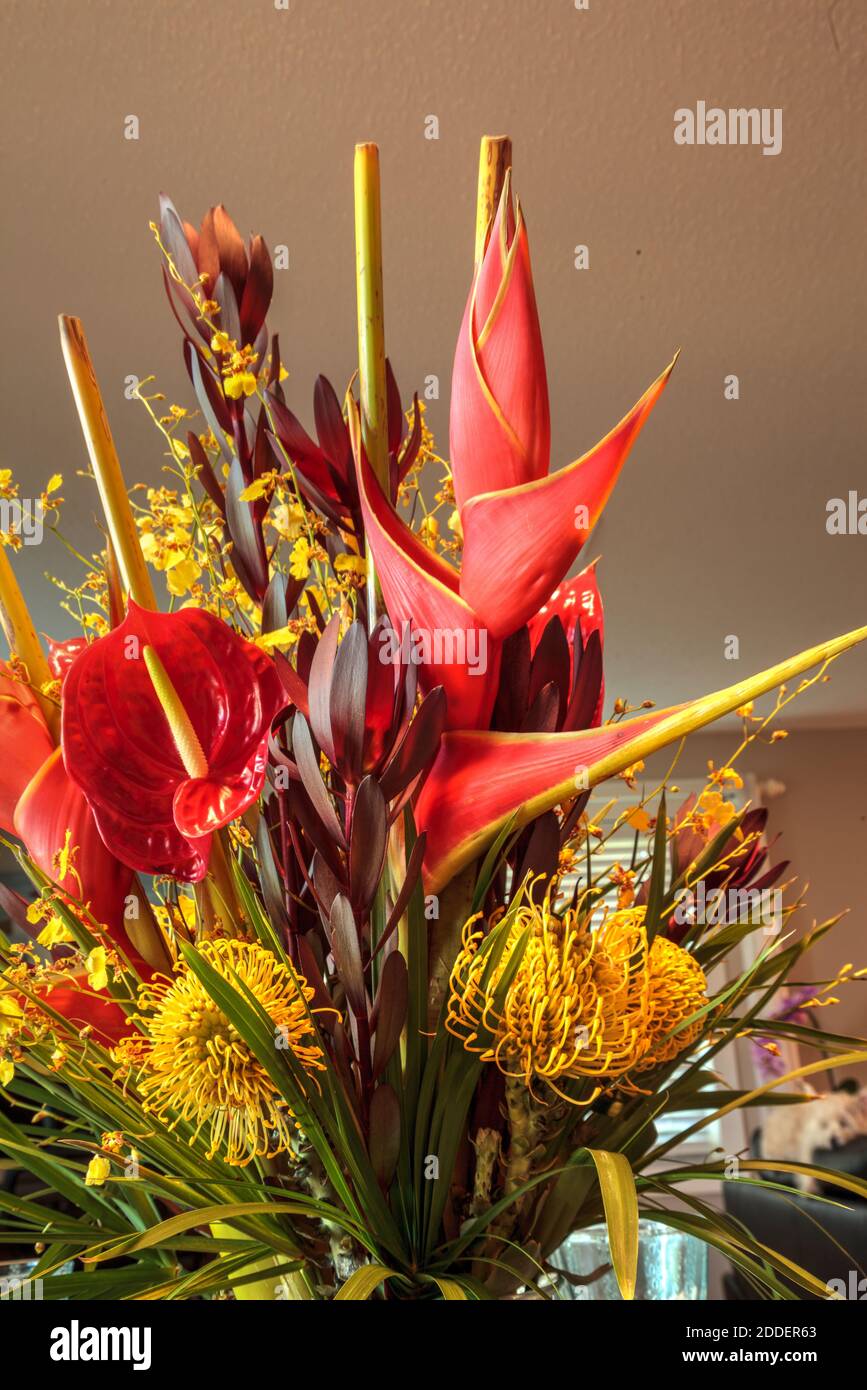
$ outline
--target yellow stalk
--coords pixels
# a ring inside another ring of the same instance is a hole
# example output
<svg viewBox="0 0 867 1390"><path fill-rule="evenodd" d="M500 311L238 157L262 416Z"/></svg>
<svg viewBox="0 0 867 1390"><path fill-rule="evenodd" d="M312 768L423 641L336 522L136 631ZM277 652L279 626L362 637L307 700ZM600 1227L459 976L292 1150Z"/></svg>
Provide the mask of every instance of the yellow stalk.
<svg viewBox="0 0 867 1390"><path fill-rule="evenodd" d="M4 546L0 545L0 620L12 655L25 665L32 688L53 737L57 743L60 737L60 710L56 704L41 694L41 687L52 680L50 669Z"/></svg>
<svg viewBox="0 0 867 1390"><path fill-rule="evenodd" d="M189 716L156 650L147 644L141 652L155 692L168 722L174 742L189 778L207 778L209 771L207 760Z"/></svg>
<svg viewBox="0 0 867 1390"><path fill-rule="evenodd" d="M506 174L512 163L512 142L509 136L490 137L485 135L481 140L477 196L475 242L475 264L480 261L484 253L488 230L496 213Z"/></svg>
<svg viewBox="0 0 867 1390"><path fill-rule="evenodd" d="M242 1273L260 1272L264 1275L261 1280L238 1286L233 1290L237 1301L297 1301L310 1300L313 1296L302 1271L291 1271L282 1275L268 1277L268 1270L277 1267L283 1260L275 1256L267 1256L243 1269ZM244 1233L223 1222L213 1222L210 1229L216 1238L248 1239Z"/></svg>
<svg viewBox="0 0 867 1390"><path fill-rule="evenodd" d="M141 607L155 610L157 605L149 573L141 549L136 526L116 450L81 322L77 318L61 315L59 321L62 348L69 378L123 584L128 593Z"/></svg>
<svg viewBox="0 0 867 1390"><path fill-rule="evenodd" d="M367 457L384 491L388 494L388 440L384 326L379 152L374 143L356 145L354 172L357 304L361 428L362 440ZM368 547L366 560L369 624L374 624L382 605L371 552Z"/></svg>

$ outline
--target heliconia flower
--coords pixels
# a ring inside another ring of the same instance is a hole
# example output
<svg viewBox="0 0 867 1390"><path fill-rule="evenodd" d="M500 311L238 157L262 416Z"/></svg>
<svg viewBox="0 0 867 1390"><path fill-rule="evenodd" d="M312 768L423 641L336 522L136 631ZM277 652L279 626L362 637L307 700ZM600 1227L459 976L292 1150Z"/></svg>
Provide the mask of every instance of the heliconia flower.
<svg viewBox="0 0 867 1390"><path fill-rule="evenodd" d="M500 274L502 294L492 295L490 282L509 204L504 200L486 254L478 271L458 347L452 393L453 467L463 538L463 562L459 573L431 550L398 515L362 453L355 403L347 402L365 532L391 619L399 630L409 623L426 633L456 635L465 651L456 653L453 642L439 659L435 651L420 673L423 689L442 684L447 692L449 728L484 728L489 721L497 691L502 641L536 617L542 607L549 605L604 507L632 443L666 383L673 362L621 422L599 445L570 466L548 476L547 390L523 224L520 217ZM478 340L502 397L498 407L480 365ZM503 402L512 392L511 411L528 436L519 448ZM484 324L476 318L476 301L491 308ZM541 374L541 385L528 389L527 374Z"/></svg>
<svg viewBox="0 0 867 1390"><path fill-rule="evenodd" d="M536 613L567 573L603 509L634 440L668 380L673 361L626 416L598 445L573 463L550 474L550 427L544 358L532 279L526 229L519 205L514 217L508 177L488 243L475 275L457 345L452 380L450 431L452 469L464 540L459 593L496 639L509 635Z"/></svg>
<svg viewBox="0 0 867 1390"><path fill-rule="evenodd" d="M14 813L19 799L34 775L53 751L54 744L37 701L31 689L15 678L5 663L0 663L0 742L3 752L0 768L0 829L14 834Z"/></svg>
<svg viewBox="0 0 867 1390"><path fill-rule="evenodd" d="M560 619L572 659L570 675L574 676L575 651L585 651L591 634L597 633L601 652L604 645L604 611L596 571L597 560L595 560L575 577L560 584L528 623L531 653L535 654L547 625L554 616ZM604 700L604 678L600 678L598 697L595 710L588 724L596 727L601 722ZM576 633L581 639L576 643Z"/></svg>
<svg viewBox="0 0 867 1390"><path fill-rule="evenodd" d="M449 728L479 728L488 723L496 694L501 648L459 593L459 574L420 540L388 501L368 462L361 445L357 406L350 397L347 403L366 539L375 559L376 570L391 620L399 634L412 627L427 635L431 643L419 673L423 690L443 686L447 696L447 722Z"/></svg>
<svg viewBox="0 0 867 1390"><path fill-rule="evenodd" d="M138 871L198 882L207 870L212 833L241 814L258 796L264 781L270 726L285 700L272 660L210 613L190 608L169 615L146 611L130 600L127 616L120 626L88 646L71 665L64 683L62 736L64 759L69 775L86 797L105 845L123 864Z"/></svg>
<svg viewBox="0 0 867 1390"><path fill-rule="evenodd" d="M866 626L812 648L725 689L676 707L638 714L619 723L561 733L512 733L463 730L446 732L415 807L416 824L427 836L425 871L427 892L437 892L462 868L474 860L508 821L521 826L559 805L573 801L576 796L662 748L856 645L867 638Z"/></svg>
<svg viewBox="0 0 867 1390"><path fill-rule="evenodd" d="M604 643L604 611L596 573L597 560L594 561L573 578L565 581L556 588L528 623L531 643L531 651L535 652L547 624L555 616L561 620L567 640L571 645L577 628L585 647L591 632L599 632L600 641Z"/></svg>

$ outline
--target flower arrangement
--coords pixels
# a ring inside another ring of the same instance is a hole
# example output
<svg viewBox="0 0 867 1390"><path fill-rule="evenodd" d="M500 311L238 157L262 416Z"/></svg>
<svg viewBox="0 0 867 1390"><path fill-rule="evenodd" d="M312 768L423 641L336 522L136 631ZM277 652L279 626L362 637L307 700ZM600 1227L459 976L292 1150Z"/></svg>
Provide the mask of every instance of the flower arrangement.
<svg viewBox="0 0 867 1390"><path fill-rule="evenodd" d="M417 396L407 409L385 354L377 148L358 146L355 170L359 373L342 401L322 376L314 389L315 439L286 404L279 339L267 326L274 274L263 238L245 243L220 205L195 229L164 198L155 232L195 407L165 406L148 380L137 391L165 443L167 485L127 492L80 322L61 318L62 347L107 527L105 550L84 560L81 585L57 584L82 635L42 648L14 576L15 532L0 550L0 606L11 653L0 678L0 820L34 888L32 900L1 890L17 934L3 945L0 984L0 1149L37 1190L0 1193L0 1240L35 1251L35 1274L54 1298L465 1299L557 1295L555 1251L570 1232L604 1219L622 1294L633 1292L641 1214L721 1249L763 1297L788 1297L788 1283L823 1293L814 1275L769 1249L684 1185L725 1172L717 1157L684 1166L671 1156L683 1140L734 1108L804 1099L773 1087L867 1055L867 1044L798 1024L797 1039L820 1055L748 1092L728 1087L714 1060L734 1038L751 1037L770 1050L796 1026L770 1004L830 922L791 932L800 899L790 891L773 934L744 896L715 923L675 908L693 887L768 889L786 869L765 866L764 813L728 801L737 758L757 739L776 739L775 717L867 629L825 642L725 690L664 710L604 700L602 602L594 564L567 578L674 366L669 365L601 444L552 472L547 385L526 226L512 194L509 141L485 139L481 151L475 269L454 360L449 463L438 457ZM645 757L733 710L744 720L741 748L671 817L672 778L638 792ZM599 851L627 824L635 837L631 863L606 870ZM655 1120L689 1110L697 1116L675 1139L659 1140ZM760 1170L805 1171L798 1165L740 1160L741 1180L761 1181ZM611 778L630 792L628 804L590 799ZM57 476L41 500L60 539ZM862 1180L809 1169L844 1190L867 1195ZM757 715L753 701L777 689L771 714ZM849 966L816 994L857 977Z"/></svg>

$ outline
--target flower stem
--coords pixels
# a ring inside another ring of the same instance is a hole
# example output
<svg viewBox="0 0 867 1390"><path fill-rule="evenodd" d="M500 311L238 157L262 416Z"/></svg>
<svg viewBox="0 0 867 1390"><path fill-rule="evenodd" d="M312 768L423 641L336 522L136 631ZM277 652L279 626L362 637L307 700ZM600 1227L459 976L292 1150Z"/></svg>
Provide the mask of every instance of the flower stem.
<svg viewBox="0 0 867 1390"><path fill-rule="evenodd" d="M354 172L355 206L356 268L361 436L365 453L385 493L389 495L389 462L384 327L379 152L374 143L356 145ZM368 547L367 562L368 621L371 629L382 607L382 602L371 553Z"/></svg>
<svg viewBox="0 0 867 1390"><path fill-rule="evenodd" d="M26 667L33 692L38 701L55 742L60 742L60 710L56 704L41 693L41 687L52 680L50 669L4 546L0 545L0 621L10 648L10 654L18 658Z"/></svg>
<svg viewBox="0 0 867 1390"><path fill-rule="evenodd" d="M479 263L484 253L489 229L497 210L506 174L512 163L512 142L509 136L490 137L485 135L481 140L477 198L475 242L475 264Z"/></svg>
<svg viewBox="0 0 867 1390"><path fill-rule="evenodd" d="M81 322L77 318L61 315L59 321L62 348L69 378L121 576L127 592L141 607L156 611L157 605L148 570L142 553L125 483Z"/></svg>

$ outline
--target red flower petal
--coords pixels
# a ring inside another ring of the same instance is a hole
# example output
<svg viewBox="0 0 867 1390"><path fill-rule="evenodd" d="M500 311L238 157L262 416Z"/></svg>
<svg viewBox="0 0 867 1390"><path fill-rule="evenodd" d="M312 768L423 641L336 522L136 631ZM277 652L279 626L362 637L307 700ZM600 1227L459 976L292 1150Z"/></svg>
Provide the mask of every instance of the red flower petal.
<svg viewBox="0 0 867 1390"><path fill-rule="evenodd" d="M87 639L83 637L78 637L62 641L48 640L48 663L53 676L63 680L73 662L88 645Z"/></svg>
<svg viewBox="0 0 867 1390"><path fill-rule="evenodd" d="M574 644L576 628L580 630L581 648L585 647L592 632L597 631L604 647L604 610L596 576L596 560L574 577L558 586L528 624L532 654L552 616L559 616L574 656ZM604 684L603 680L592 724L597 727L601 721L604 699Z"/></svg>
<svg viewBox="0 0 867 1390"><path fill-rule="evenodd" d="M550 459L550 417L544 354L532 278L526 229L519 206L516 227L511 226L511 193L505 186L488 244L471 291L457 344L453 370L450 419L450 450L456 496L459 507L478 495L527 483L546 476Z"/></svg>
<svg viewBox="0 0 867 1390"><path fill-rule="evenodd" d="M91 1027L98 1042L108 1048L136 1031L124 1010L104 991L96 992L90 987L86 976L74 977L69 985L58 985L40 993L39 997L76 1029Z"/></svg>
<svg viewBox="0 0 867 1390"><path fill-rule="evenodd" d="M131 602L123 624L87 648L71 667L65 684L63 706L63 750L68 772L87 797L104 841L119 860L137 870L197 881L206 872L209 839L183 833L174 819L175 795L190 780L141 655L146 644L155 649L196 733L208 766L214 824L225 824L221 814L222 787L244 786L244 794L231 802L236 815L256 798L262 782L249 770L264 754L271 722L286 700L272 661L258 648L238 637L224 622L199 609L185 609L170 615L148 612ZM198 793L196 823L203 813L203 796Z"/></svg>
<svg viewBox="0 0 867 1390"><path fill-rule="evenodd" d="M655 726L673 712L669 709L646 714L624 723L570 733L549 733L449 732L444 735L436 761L422 789L414 812L418 829L426 833L425 873L428 892L437 892L457 872L479 854L513 812L520 812L522 825L551 807L578 795L585 785L582 774L603 758Z"/></svg>
<svg viewBox="0 0 867 1390"><path fill-rule="evenodd" d="M510 634L533 616L568 571L605 506L628 452L666 383L673 366L673 361L614 430L582 458L553 474L530 483L475 497L461 509L464 541L460 594L497 638ZM508 553L504 557L504 538L508 538Z"/></svg>
<svg viewBox="0 0 867 1390"><path fill-rule="evenodd" d="M656 751L725 715L867 639L866 626L809 649L726 688L684 704L595 729L556 734L528 734L453 732L443 735L438 756L416 803L416 823L427 836L425 863L428 891L437 892L463 867L472 861L514 813L520 826L576 795L582 785L591 787Z"/></svg>
<svg viewBox="0 0 867 1390"><path fill-rule="evenodd" d="M53 751L54 743L48 731L41 711L31 691L8 674L5 665L0 664L0 744L2 748L2 761L0 765L0 828L9 833L14 833L14 817L16 805L31 779Z"/></svg>
<svg viewBox="0 0 867 1390"><path fill-rule="evenodd" d="M551 593L545 603L528 622L532 652L534 652L548 623L553 616L559 617L571 646L574 639L576 628L580 628L581 640L584 646L591 632L598 631L604 641L604 612L596 574L597 561L595 560L572 579L566 580Z"/></svg>
<svg viewBox="0 0 867 1390"><path fill-rule="evenodd" d="M126 899L131 890L131 871L111 854L104 844L84 795L67 775L59 748L54 750L34 777L19 800L15 815L15 832L21 839L35 864L68 894L73 907L80 903L86 905L94 919L106 928L107 933L144 978L153 973L132 945L123 926ZM66 842L67 830L70 844L75 850L70 870L63 879L58 879L54 860Z"/></svg>
<svg viewBox="0 0 867 1390"><path fill-rule="evenodd" d="M425 642L431 659L420 666L420 683L424 692L442 684L448 699L447 723L450 728L476 728L489 722L498 677L500 649L458 593L458 577L453 569L426 547L398 515L387 500L358 443L353 404L350 411L360 495L367 542L371 548L390 619L408 652L412 650L409 625L416 635L417 651L423 652ZM463 654L464 660L450 659Z"/></svg>

